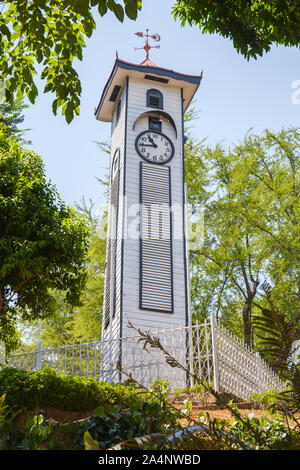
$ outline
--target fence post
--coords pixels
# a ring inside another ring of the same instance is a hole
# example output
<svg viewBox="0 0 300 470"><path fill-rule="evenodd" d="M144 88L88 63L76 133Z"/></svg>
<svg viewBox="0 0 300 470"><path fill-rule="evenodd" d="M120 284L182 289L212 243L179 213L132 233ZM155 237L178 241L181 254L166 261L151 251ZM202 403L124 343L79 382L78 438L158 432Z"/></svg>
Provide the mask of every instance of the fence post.
<svg viewBox="0 0 300 470"><path fill-rule="evenodd" d="M42 346L41 342L39 342L37 347L36 356L36 369L41 369L41 356Z"/></svg>
<svg viewBox="0 0 300 470"><path fill-rule="evenodd" d="M212 312L211 317L211 332L212 342L213 362L213 372L214 384L214 388L216 392L219 392L219 373L218 360L217 345L217 341L215 323L214 315Z"/></svg>
<svg viewBox="0 0 300 470"><path fill-rule="evenodd" d="M189 383L190 387L193 387L194 385L194 367L193 360L194 362L193 345L193 330L192 325L190 322L188 329L188 346L189 350L188 354L189 358L189 372L190 370L189 379Z"/></svg>

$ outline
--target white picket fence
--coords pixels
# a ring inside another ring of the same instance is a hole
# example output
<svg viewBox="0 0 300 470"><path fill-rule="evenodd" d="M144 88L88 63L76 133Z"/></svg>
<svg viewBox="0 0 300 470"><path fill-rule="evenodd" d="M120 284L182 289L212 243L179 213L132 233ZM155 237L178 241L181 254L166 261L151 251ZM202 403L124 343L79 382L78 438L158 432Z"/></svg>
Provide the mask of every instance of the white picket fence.
<svg viewBox="0 0 300 470"><path fill-rule="evenodd" d="M286 388L284 384L269 366L262 358L259 353L251 351L244 343L218 324L213 322L214 327L216 334L217 359L215 375L218 383L216 388L218 388L242 398L248 398L254 393L261 393L268 390L282 391Z"/></svg>
<svg viewBox="0 0 300 470"><path fill-rule="evenodd" d="M90 341L47 347L41 346L32 350L20 351L9 356L6 360L7 365L28 370L34 370L47 367L52 368L59 373L91 377L101 381L116 382L125 381L130 374L136 381L148 387L154 379L167 379L173 387L182 387L186 384L193 385L199 377L213 384L216 391L225 391L242 398L247 398L254 392L260 393L267 390L284 390L284 385L259 354L252 351L213 319L209 322L186 327L153 332L151 334L158 338L170 355L187 368L188 372L172 367L166 363L165 357L159 349L148 347L144 348L139 336L129 336L118 340L108 341ZM122 372L118 369L117 364L119 360L122 366Z"/></svg>

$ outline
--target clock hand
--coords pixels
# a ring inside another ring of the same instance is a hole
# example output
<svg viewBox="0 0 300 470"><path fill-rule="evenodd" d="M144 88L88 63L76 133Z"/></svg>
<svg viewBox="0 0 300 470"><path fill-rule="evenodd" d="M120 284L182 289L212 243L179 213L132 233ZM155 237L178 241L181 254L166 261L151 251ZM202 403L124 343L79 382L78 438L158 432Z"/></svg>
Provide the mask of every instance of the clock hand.
<svg viewBox="0 0 300 470"><path fill-rule="evenodd" d="M153 144L154 147L157 147L157 143L156 145L152 137L150 136L148 136L149 141Z"/></svg>
<svg viewBox="0 0 300 470"><path fill-rule="evenodd" d="M147 146L157 148L157 143L156 145L153 141L153 144L147 144L141 143L140 146L147 147L145 146L149 147Z"/></svg>

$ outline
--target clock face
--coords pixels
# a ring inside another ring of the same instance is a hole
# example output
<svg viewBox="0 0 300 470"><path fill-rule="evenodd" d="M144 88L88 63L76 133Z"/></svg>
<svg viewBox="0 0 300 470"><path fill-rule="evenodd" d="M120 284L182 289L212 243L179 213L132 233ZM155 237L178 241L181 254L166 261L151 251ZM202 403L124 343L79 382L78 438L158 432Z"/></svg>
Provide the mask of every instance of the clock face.
<svg viewBox="0 0 300 470"><path fill-rule="evenodd" d="M151 163L159 164L163 164L169 161L173 157L174 153L174 146L172 142L168 137L163 134L159 132L148 131L144 131L138 135L135 142L135 146L138 154L145 160Z"/></svg>

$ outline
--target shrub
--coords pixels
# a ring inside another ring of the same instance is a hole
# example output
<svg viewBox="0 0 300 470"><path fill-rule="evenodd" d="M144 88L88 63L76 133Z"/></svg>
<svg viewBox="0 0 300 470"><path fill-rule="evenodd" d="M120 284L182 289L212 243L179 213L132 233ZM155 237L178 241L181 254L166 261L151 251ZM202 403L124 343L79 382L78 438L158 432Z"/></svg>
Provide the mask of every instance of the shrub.
<svg viewBox="0 0 300 470"><path fill-rule="evenodd" d="M271 409L272 408L278 403L279 399L279 393L273 390L271 390L261 393L256 393L252 394L249 400L252 402L255 408L267 409Z"/></svg>
<svg viewBox="0 0 300 470"><path fill-rule="evenodd" d="M111 410L114 404L124 408L128 407L133 395L137 396L141 403L146 399L146 394L138 393L133 387L122 384L111 384L104 382L99 382L94 379L67 375L59 375L50 368L31 372L8 367L0 371L0 396L6 394L5 402L12 414L17 411L25 411L33 409L37 406L49 406L71 411L93 410L100 405L107 411Z"/></svg>

